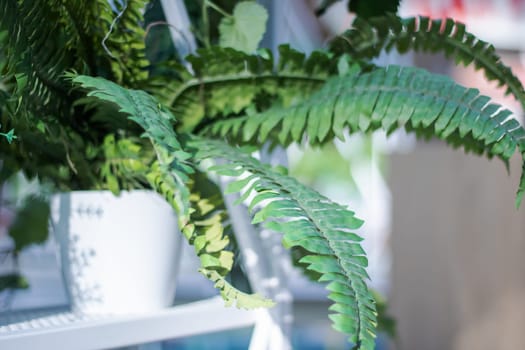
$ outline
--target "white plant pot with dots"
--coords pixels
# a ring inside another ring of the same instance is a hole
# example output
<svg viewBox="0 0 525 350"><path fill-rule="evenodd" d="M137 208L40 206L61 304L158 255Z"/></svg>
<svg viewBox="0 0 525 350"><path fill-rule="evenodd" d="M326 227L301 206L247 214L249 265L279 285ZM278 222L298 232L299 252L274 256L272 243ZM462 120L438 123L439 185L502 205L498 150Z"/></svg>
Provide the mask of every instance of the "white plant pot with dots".
<svg viewBox="0 0 525 350"><path fill-rule="evenodd" d="M178 230L175 213L163 198L155 192L140 190L121 193L118 197L107 191L77 191L53 195L51 202L51 227L60 243L62 265L69 287L72 306L74 310L90 314L132 314L152 312L170 306L174 298L176 276L180 262L181 235Z"/></svg>

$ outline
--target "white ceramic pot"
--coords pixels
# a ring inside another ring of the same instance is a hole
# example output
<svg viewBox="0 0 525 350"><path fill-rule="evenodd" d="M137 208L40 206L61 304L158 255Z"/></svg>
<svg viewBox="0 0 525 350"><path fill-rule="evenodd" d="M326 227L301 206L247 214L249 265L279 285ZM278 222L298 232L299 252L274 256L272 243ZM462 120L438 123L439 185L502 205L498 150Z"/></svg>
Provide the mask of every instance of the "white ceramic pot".
<svg viewBox="0 0 525 350"><path fill-rule="evenodd" d="M171 305L174 297L176 277L180 260L181 235L178 230L175 213L163 198L154 192L138 190L129 192L122 192L118 197L107 191L81 191L57 194L51 199L51 223L61 247L62 264L69 285L72 305L75 310L92 314L128 314L149 312L161 309Z"/></svg>

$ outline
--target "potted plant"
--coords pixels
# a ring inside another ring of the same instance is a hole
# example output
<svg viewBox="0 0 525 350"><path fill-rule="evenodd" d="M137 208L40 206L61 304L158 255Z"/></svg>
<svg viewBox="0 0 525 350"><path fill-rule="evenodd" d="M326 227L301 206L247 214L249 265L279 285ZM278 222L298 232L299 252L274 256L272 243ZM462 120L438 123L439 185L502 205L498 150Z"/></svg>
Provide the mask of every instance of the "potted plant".
<svg viewBox="0 0 525 350"><path fill-rule="evenodd" d="M394 15L398 1L367 5L360 1L350 1L350 7L358 15L351 29L332 40L327 50L313 52L308 57L286 45L280 47L278 59L266 50L255 51L263 32L266 15L262 7L253 2L241 2L231 11L207 0L202 2L201 30L202 48L185 59L189 66L168 62L148 71L143 49L143 32L139 25L142 2L128 2L114 12L108 9L105 2L65 2L59 9L15 0L6 2L28 15L12 16L6 5L0 9L2 24L10 30L7 36L10 57L11 114L18 117L3 121L3 125L14 126L18 141L9 146L14 158L30 171L69 184L97 187L105 180L107 185L145 184L164 196L177 212L179 226L200 259L202 274L214 282L226 301L241 307L268 306L272 303L263 297L238 291L227 279L234 256L227 233L230 227L222 195L213 180L217 175L234 177L225 193L241 193L239 203L247 202L253 215L253 223L282 233L284 247L299 247L303 253L300 262L322 282L327 282L334 328L347 334L356 348L373 349L377 325L377 314L374 299L367 287L366 256L359 243L362 239L356 232L363 223L353 212L308 188L286 174L286 169L263 164L251 154L263 145L286 146L294 142L320 145L344 136L343 132L368 133L378 130L389 132L402 128L423 138L435 137L474 153L507 161L516 151L525 152L525 131L508 111L473 89L462 87L447 77L433 74L419 68L375 65L370 61L385 49L444 52L458 62L484 70L488 78L497 81L524 105L524 91L520 82L495 54L493 47L469 34L463 25L451 19L438 20L422 17L403 19ZM124 147L137 168L119 165L104 171L110 159L103 146L108 137L136 147ZM34 18L40 15L50 23L49 33L53 30L66 45L49 52L49 48L39 44L46 35L36 37L33 32L42 28ZM104 69L91 69L87 59L76 66L65 64L70 50L99 51L92 59L95 63L106 62ZM25 133L38 134L37 140L54 146L60 154L35 154L23 148L32 146ZM218 29L220 46L211 46L208 12L210 8L222 16ZM60 30L50 19L62 11L77 24L74 31ZM522 175L515 204L520 203L525 187L525 179ZM45 50L44 61L35 60L34 50ZM66 93L61 104L50 103L60 93ZM107 23L104 29L94 26L100 16ZM28 75L16 73L29 61ZM62 167L47 168L54 158ZM20 108L30 116L26 119L20 117ZM18 35L31 27L28 36ZM42 61L45 69L35 70ZM66 79L61 78L64 71L69 71ZM46 110L60 108L52 113Z"/></svg>
<svg viewBox="0 0 525 350"><path fill-rule="evenodd" d="M0 90L2 127L17 130L17 135L7 131L4 136L10 141L16 136L16 143L2 142L2 179L21 169L30 177L37 176L43 181L50 182L58 193L51 198L51 225L60 243L73 306L84 312L125 313L147 311L172 304L181 238L177 233L176 219L171 207L147 184L146 171L154 158L153 150L147 141L140 139L140 129L131 124L111 106L92 108L62 75L67 71L75 71L103 76L127 86L154 86L145 67L147 63L141 12L147 2L136 2L128 7L118 23L113 23L119 9L104 1L94 4L67 2L58 8L25 1L7 1L0 6L3 48L0 54L2 81ZM133 62L123 62L114 57L128 51L132 47ZM37 19L54 22L51 26L32 27ZM118 34L105 38L111 27ZM127 241L126 249L122 249L122 241ZM133 35L126 31L135 28Z"/></svg>

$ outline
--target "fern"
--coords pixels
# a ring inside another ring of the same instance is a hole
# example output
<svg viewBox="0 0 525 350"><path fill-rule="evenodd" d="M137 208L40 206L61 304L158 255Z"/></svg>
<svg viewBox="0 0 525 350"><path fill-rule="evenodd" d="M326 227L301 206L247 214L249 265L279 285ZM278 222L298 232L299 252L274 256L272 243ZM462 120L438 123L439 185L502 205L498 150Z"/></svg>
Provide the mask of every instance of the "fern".
<svg viewBox="0 0 525 350"><path fill-rule="evenodd" d="M3 74L15 81L13 98L22 106L41 120L50 114L57 118L68 118L71 111L71 102L74 98L69 91L69 86L63 77L64 72L72 70L83 73L111 77L114 81L127 86L145 86L148 78L147 68L149 64L145 56L144 31L142 27L142 13L148 1L127 1L121 6L118 1L114 12L107 0L82 1L76 0L41 0L29 1L7 0L0 3L0 29L7 31L5 41L7 65Z"/></svg>
<svg viewBox="0 0 525 350"><path fill-rule="evenodd" d="M233 234L228 215L219 187L201 173L196 173L190 184L192 193L190 197L192 204L191 220L194 229L193 233L187 230L184 233L193 246L200 259L202 268L198 270L214 283L216 288L220 290L222 296L227 306L235 305L239 308L269 307L274 305L273 301L264 298L256 294L248 294L235 289L224 277L231 271L234 257L230 249L232 245L229 238Z"/></svg>
<svg viewBox="0 0 525 350"><path fill-rule="evenodd" d="M129 90L105 79L86 76L79 76L72 79L74 83L91 90L87 95L117 104L120 108L120 112L127 114L129 118L139 124L145 131L147 137L151 139L159 161L159 168L162 172L166 171L175 179L176 189L180 191L177 195L176 205L179 215L187 219L189 215L189 192L185 184L189 181L189 174L193 173L193 168L188 161L190 154L183 150L171 125L175 118L166 110L151 96L141 90Z"/></svg>
<svg viewBox="0 0 525 350"><path fill-rule="evenodd" d="M7 60L6 71L2 74L16 78L16 90L23 106L31 106L27 109L38 109L44 112L60 110L65 104L64 97L68 95L65 87L59 82L60 76L69 65L69 50L61 44L64 40L64 32L60 25L60 13L46 1L38 0L31 2L20 2L16 0L7 0L0 3L0 28L6 31L8 35L4 38L7 50L6 54ZM54 3L58 6L58 0ZM51 37L55 40L47 40Z"/></svg>
<svg viewBox="0 0 525 350"><path fill-rule="evenodd" d="M203 198L201 193L192 185L192 181L190 177L195 171L190 161L192 154L184 149L171 125L176 119L151 96L141 90L129 90L105 79L86 76L76 76L73 82L87 89L91 90L88 95L117 104L122 112L128 114L130 119L136 122L145 130L145 134L151 141L157 154L158 161L153 164L147 176L152 187L159 193L164 196L177 212L180 229L188 240L194 247L201 261L201 272L213 281L229 305L234 304L240 307L258 307L271 305L272 302L256 294L251 295L238 291L223 278L230 271L233 263L233 254L224 248L228 244L228 240L223 234L223 218L224 212L217 208L212 209L208 198ZM190 195L189 186L194 190Z"/></svg>
<svg viewBox="0 0 525 350"><path fill-rule="evenodd" d="M274 301L262 297L257 294L249 294L241 291L234 287L220 274L214 270L204 269L198 270L205 275L210 280L214 283L214 287L220 290L221 295L225 301L225 306L231 306L235 305L237 308L250 309L261 307L269 308L275 305Z"/></svg>
<svg viewBox="0 0 525 350"><path fill-rule="evenodd" d="M104 162L101 167L100 173L105 187L117 195L122 190L129 190L143 188L148 186L147 174L155 156L152 153L151 148L144 144L149 140L134 138L121 138L117 137L113 134L108 134L104 140L103 146L104 158Z"/></svg>
<svg viewBox="0 0 525 350"><path fill-rule="evenodd" d="M101 12L99 21L102 21L105 31L104 36L98 45L101 49L103 48L107 56L111 57L111 69L114 77L114 81L125 86L144 87L147 83L149 62L146 57L145 46L145 32L143 28L143 13L148 2L147 0L126 0L122 2L115 1L115 11L110 12L106 10Z"/></svg>
<svg viewBox="0 0 525 350"><path fill-rule="evenodd" d="M309 269L321 274L320 281L329 282L327 289L331 292L329 298L335 302L330 309L336 313L330 316L336 329L350 335L352 342L365 349L372 349L374 345L375 330L377 323L374 302L364 281L369 277L365 270L367 263L364 251L359 243L362 239L350 230L358 229L362 225L362 221L356 218L352 212L322 196L291 178L272 169L238 149L220 141L204 139L195 139L187 143L196 150L195 156L197 160L222 158L228 160L228 164L218 165L208 169L222 175L239 176L247 172L248 176L230 183L227 192L243 192L243 200L254 194L250 202L250 210L261 204L262 207L254 216L253 223L266 222L266 227L283 233L283 244L288 248L299 246L308 251L308 255L302 258L301 262L307 264Z"/></svg>
<svg viewBox="0 0 525 350"><path fill-rule="evenodd" d="M270 306L274 303L258 295L241 292L227 281L234 259L229 220L222 197L217 188L199 169L225 176L238 177L227 188L227 193L240 192L239 202L249 201L254 223L282 233L284 246L301 252L300 263L327 285L333 305L331 318L335 328L347 334L358 349L373 349L377 323L376 306L366 284L366 256L360 245L361 238L353 232L363 224L352 212L307 188L278 169L262 164L247 153L254 149L235 147L209 136L235 142L260 145L267 142L286 145L308 139L311 144L322 144L342 135L344 131L369 133L380 128L389 133L401 127L422 137L437 136L455 147L507 161L518 148L524 159L524 168L516 200L518 205L525 191L525 130L503 109L475 90L461 87L449 79L417 69L396 67L376 68L359 60L376 57L383 49L442 51L466 65L473 63L525 104L525 93L521 84L500 61L492 47L466 32L463 25L452 20L434 21L424 17L403 20L393 16L356 19L354 29L333 41L329 53L315 52L308 56L282 45L276 61L268 50L251 55L230 49L213 47L201 50L187 59L191 67L167 63L162 69L167 75L150 77L145 51L142 13L147 1L122 1L38 0L33 1L7 0L0 4L0 40L7 43L7 63L0 62L6 92L0 90L2 127L6 130L15 127L22 143L15 149L6 143L0 146L8 168L20 167L70 183L76 188L108 187L116 192L122 188L149 186L165 197L178 213L180 229L201 261L201 273L213 282L227 303L245 308ZM113 81L81 75L72 78L74 83L90 91L88 99L81 98L62 75L65 70L103 76ZM27 108L24 118L10 118L21 105ZM227 163L209 167L210 160L224 159ZM157 93L159 101L147 93Z"/></svg>
<svg viewBox="0 0 525 350"><path fill-rule="evenodd" d="M205 124L214 119L238 114L259 101L260 108L270 100L275 100L284 105L289 105L316 90L330 74L337 72L337 61L331 60L327 54L320 52L315 52L309 57L283 44L279 49L280 59L276 64L270 51L263 51L258 55L251 55L228 48L215 47L198 50L196 55L190 55L187 59L191 64L192 73L183 67L179 67L180 80L172 82L167 88L169 92L164 96L162 101L173 109L174 114L180 117L181 125L179 129L185 131L195 130L199 124Z"/></svg>
<svg viewBox="0 0 525 350"><path fill-rule="evenodd" d="M369 73L359 74L355 71L349 75L330 79L321 90L302 102L289 108L274 108L258 114L219 121L210 126L206 131L213 135L238 137L245 141L264 143L269 137L283 144L301 141L306 134L311 144L324 143L336 136L343 138L342 132L347 126L351 132L369 132L380 129L390 132L398 128L403 127L422 136L434 135L448 142L454 146L463 146L466 150L481 154L486 153L489 157L497 156L506 163L518 147L525 160L525 131L514 118L509 118L511 112L496 104L489 103L489 97L479 95L478 89L468 89L458 85L445 76L431 74L421 69L392 66L385 68L381 68ZM522 175L518 191L516 204L518 205L525 190L525 176Z"/></svg>
<svg viewBox="0 0 525 350"><path fill-rule="evenodd" d="M1 146L4 161L15 171L20 168L27 170L27 175L33 175L38 171L39 175L51 178L60 189L82 189L103 187L111 177L106 176L109 162L103 156L104 135L115 133L116 127L95 119L102 114L88 109L80 112L80 99L63 75L66 70L109 76L116 80L115 76L126 77L112 62L107 50L103 48L102 42L115 16L108 1L50 0L23 1L17 0L7 0L0 3L0 41L4 44L2 52L2 85L8 93L9 98L2 104L3 113L11 118L3 123L7 127L16 129L19 140L16 147ZM116 25L106 44L114 53L119 48L135 55L144 47L137 42L144 41L140 31L129 32L125 27ZM140 27L140 2L134 1L129 7L130 16L127 12L121 18L129 28ZM120 79L121 83L135 82L138 76L145 80L147 73L143 67L140 73L130 65L132 79ZM136 180L122 177L124 187L134 186ZM111 113L112 122L117 120L118 113ZM140 59L136 63L146 66ZM126 131L126 126L117 128Z"/></svg>
<svg viewBox="0 0 525 350"><path fill-rule="evenodd" d="M104 73L98 68L101 64L98 57L102 48L100 44L104 35L104 31L98 26L92 25L95 23L101 23L101 18L107 17L107 13L111 13L111 7L108 1L100 0L89 1L75 0L69 0L65 1L58 1L54 8L58 11L60 11L61 25L66 34L64 38L65 39L64 46L77 52L81 63L85 65L88 73L98 75ZM31 19L38 21L38 18ZM83 67L77 65L79 69Z"/></svg>
<svg viewBox="0 0 525 350"><path fill-rule="evenodd" d="M495 48L490 44L477 38L472 34L466 31L465 25L452 19L434 20L424 16L403 19L393 15L387 15L382 17L377 17L366 20L358 17L353 24L353 28L333 40L330 46L330 50L338 55L349 53L352 57L369 59L378 56L384 48L387 52L394 48L402 54L410 50L435 53L442 52L448 57L453 57L457 64L469 65L473 64L476 69L482 69L489 80L497 81L498 85L506 87L506 94L512 94L522 105L525 110L525 91L520 81L512 72L509 67L505 66L495 52Z"/></svg>

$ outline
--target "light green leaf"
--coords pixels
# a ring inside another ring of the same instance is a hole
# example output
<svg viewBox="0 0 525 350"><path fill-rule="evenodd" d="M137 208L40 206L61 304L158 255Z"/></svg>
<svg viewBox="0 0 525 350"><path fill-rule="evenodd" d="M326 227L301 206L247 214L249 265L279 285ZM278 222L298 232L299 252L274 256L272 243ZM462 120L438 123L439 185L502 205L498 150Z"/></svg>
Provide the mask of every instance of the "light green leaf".
<svg viewBox="0 0 525 350"><path fill-rule="evenodd" d="M236 5L232 17L227 17L223 18L219 26L220 38L220 46L225 47L230 47L240 51L251 53L255 52L262 37L266 29L266 23L268 16L266 9L262 6L254 2L241 2Z"/></svg>

